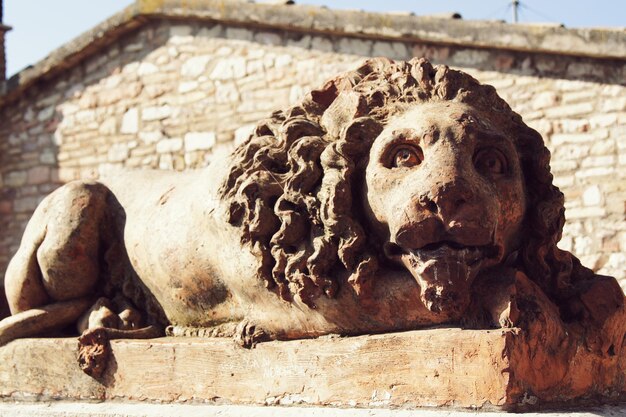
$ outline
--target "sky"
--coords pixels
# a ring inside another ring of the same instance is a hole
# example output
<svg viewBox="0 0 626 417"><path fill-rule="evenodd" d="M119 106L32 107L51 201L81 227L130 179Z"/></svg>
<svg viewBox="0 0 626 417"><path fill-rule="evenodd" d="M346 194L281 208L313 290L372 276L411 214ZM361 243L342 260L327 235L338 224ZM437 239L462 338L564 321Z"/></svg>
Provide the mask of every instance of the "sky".
<svg viewBox="0 0 626 417"><path fill-rule="evenodd" d="M4 2L4 23L14 28L6 36L7 74L9 76L28 66L36 63L53 50L131 4L134 0L0 0ZM576 0L520 0L519 21L523 23L560 23L570 28L593 27L626 28L626 0L596 0L592 1ZM510 22L512 18L511 0L296 0L297 4L325 5L332 8L374 11L410 11L418 15L425 15L452 12L458 12L467 20L505 20Z"/></svg>

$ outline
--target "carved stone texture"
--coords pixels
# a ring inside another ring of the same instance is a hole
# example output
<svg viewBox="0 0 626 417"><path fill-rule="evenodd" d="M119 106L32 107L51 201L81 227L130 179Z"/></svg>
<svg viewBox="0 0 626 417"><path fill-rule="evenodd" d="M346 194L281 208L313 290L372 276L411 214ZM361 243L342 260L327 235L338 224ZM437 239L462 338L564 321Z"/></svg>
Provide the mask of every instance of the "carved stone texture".
<svg viewBox="0 0 626 417"><path fill-rule="evenodd" d="M100 327L113 337L145 337L168 325L171 334L195 334L201 328L212 334L235 336L246 347L265 340L308 338L332 333L351 335L409 330L436 325L460 325L466 328L516 328L516 367L532 380L532 391L541 398L559 399L559 383L573 381L564 399L587 394L581 386L598 393L611 389L622 391L620 359L626 326L624 296L615 279L595 275L571 254L557 248L564 222L563 194L552 184L548 153L539 134L527 126L496 93L467 74L420 60L399 63L377 58L309 93L300 103L259 123L250 138L225 160L197 173L133 172L100 181L78 181L63 186L41 202L27 228L20 248L10 264L5 281L12 316L0 322L0 345L20 337L37 336L75 324L79 332ZM582 383L576 375L586 375L593 385Z"/></svg>

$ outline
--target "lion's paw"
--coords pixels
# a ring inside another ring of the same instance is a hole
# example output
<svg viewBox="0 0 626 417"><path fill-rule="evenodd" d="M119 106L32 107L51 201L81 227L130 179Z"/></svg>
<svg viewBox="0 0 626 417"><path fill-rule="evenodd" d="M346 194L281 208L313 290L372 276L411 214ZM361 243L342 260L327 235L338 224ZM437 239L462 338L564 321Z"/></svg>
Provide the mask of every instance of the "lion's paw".
<svg viewBox="0 0 626 417"><path fill-rule="evenodd" d="M106 369L111 350L107 333L105 328L100 327L86 330L78 339L78 362L81 370L92 377L97 379L101 377Z"/></svg>
<svg viewBox="0 0 626 417"><path fill-rule="evenodd" d="M247 320L243 320L238 325L233 339L241 346L248 349L252 348L259 343L268 341L272 339L269 333L254 323Z"/></svg>

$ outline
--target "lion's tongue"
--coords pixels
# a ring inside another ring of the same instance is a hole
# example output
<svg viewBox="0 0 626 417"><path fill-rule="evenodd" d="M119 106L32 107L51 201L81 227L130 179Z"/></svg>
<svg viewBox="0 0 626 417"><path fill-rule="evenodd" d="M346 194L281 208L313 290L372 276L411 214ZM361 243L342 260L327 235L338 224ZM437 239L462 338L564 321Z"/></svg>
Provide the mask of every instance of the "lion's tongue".
<svg viewBox="0 0 626 417"><path fill-rule="evenodd" d="M442 247L429 251L415 251L404 255L402 259L405 266L411 273L417 281L421 288L421 297L427 308L433 312L449 315L451 320L463 312L469 303L470 286L475 276L476 268L475 269L476 255L469 249L454 250L447 247Z"/></svg>

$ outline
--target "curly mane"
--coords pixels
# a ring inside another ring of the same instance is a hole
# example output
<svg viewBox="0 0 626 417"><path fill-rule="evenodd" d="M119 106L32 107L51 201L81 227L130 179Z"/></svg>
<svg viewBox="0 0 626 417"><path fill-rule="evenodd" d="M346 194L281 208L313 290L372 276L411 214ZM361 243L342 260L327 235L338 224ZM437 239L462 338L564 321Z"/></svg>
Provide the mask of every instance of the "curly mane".
<svg viewBox="0 0 626 417"><path fill-rule="evenodd" d="M250 244L263 261L258 273L268 288L276 289L282 298L290 300L295 293L310 307L315 308L314 300L324 293L332 298L342 284L354 289L357 295L368 294L379 266L380 247L368 239L360 218L361 173L367 161L370 147L389 119L411 104L433 101L450 101L466 103L489 116L515 143L523 168L528 199L523 241L517 261L520 268L552 297L563 297L571 285L572 274L582 277L592 274L571 255L557 248L564 222L563 194L553 185L549 165L550 154L539 134L524 123L496 93L492 86L482 85L470 75L441 66L434 67L425 59L414 59L409 62L395 62L380 58L366 61L359 69L340 75L308 94L302 102L284 111L279 111L258 125L250 138L235 151L228 177L219 191L229 206L229 222L242 230L242 242Z"/></svg>

